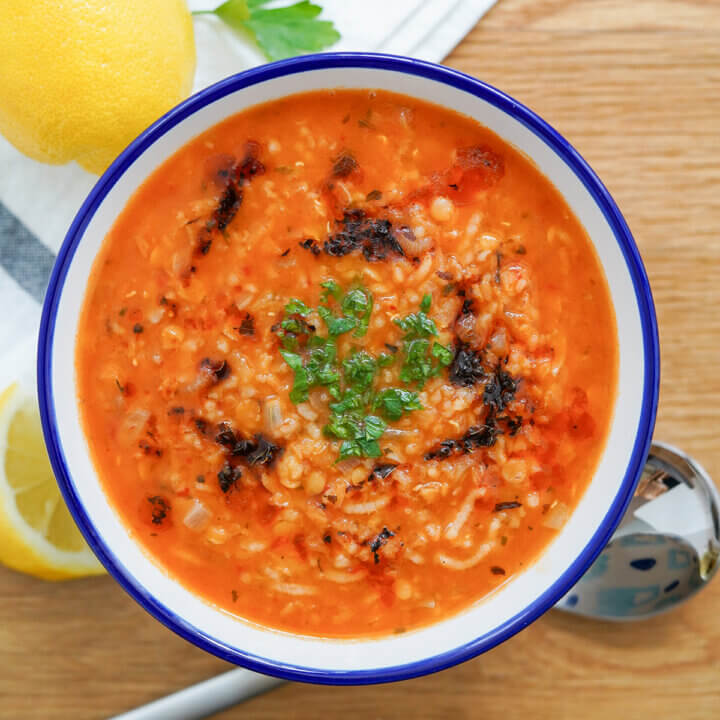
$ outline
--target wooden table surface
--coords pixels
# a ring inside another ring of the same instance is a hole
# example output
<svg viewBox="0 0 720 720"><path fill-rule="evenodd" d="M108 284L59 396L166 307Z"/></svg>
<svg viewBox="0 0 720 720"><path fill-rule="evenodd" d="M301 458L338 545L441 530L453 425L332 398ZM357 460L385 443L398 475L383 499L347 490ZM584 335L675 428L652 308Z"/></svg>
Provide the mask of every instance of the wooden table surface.
<svg viewBox="0 0 720 720"><path fill-rule="evenodd" d="M568 138L598 172L623 210L644 257L657 305L662 345L662 388L656 437L679 445L697 457L716 478L720 478L720 210L720 3L716 0L501 0L447 60L448 64L483 79L525 102ZM380 687L334 688L289 684L215 718L282 719L474 718L512 720L572 718L715 718L720 712L720 581L716 581L696 598L664 617L632 625L608 625L550 612L519 635L480 658L430 677ZM49 585L0 568L0 719L80 720L106 717L227 669L227 665L183 641L143 612L109 577Z"/></svg>

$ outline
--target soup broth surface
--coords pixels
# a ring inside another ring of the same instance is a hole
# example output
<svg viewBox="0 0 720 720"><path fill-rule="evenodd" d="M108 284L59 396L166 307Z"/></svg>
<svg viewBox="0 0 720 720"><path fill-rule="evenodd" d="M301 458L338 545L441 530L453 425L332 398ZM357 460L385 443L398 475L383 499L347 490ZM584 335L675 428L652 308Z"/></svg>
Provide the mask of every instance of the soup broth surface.
<svg viewBox="0 0 720 720"><path fill-rule="evenodd" d="M614 314L603 272L585 231L552 184L524 156L474 120L428 103L382 91L340 90L301 94L251 108L206 131L170 158L137 190L109 233L93 268L79 329L76 364L79 401L87 440L104 489L132 535L171 576L208 601L246 620L295 633L334 637L397 633L440 620L478 601L533 562L561 528L591 480L607 437L616 392L617 344Z"/></svg>

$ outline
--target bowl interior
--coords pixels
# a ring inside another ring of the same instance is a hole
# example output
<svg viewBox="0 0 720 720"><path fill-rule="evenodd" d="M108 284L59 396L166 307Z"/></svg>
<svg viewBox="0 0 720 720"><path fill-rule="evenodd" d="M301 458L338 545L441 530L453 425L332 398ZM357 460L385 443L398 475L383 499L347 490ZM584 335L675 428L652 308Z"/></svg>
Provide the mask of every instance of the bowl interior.
<svg viewBox="0 0 720 720"><path fill-rule="evenodd" d="M654 420L657 378L654 317L644 272L624 222L600 184L570 147L541 121L509 98L467 77L437 66L373 56L317 56L269 66L221 82L178 107L132 144L98 183L67 236L48 291L40 337L39 382L46 439L58 478L77 521L104 562L131 594L159 619L190 640L223 657L257 669L299 679L336 682L363 682L407 677L438 669L483 651L525 626L569 588L604 544L623 510L645 456ZM381 88L428 100L473 117L530 157L562 193L592 239L607 276L617 318L620 362L617 403L606 450L591 484L571 518L536 564L469 609L435 625L402 635L368 640L330 640L293 636L240 621L202 601L169 577L136 545L102 491L82 432L76 393L74 342L88 275L104 237L133 192L154 169L189 140L226 117L252 105L302 91L337 87Z"/></svg>

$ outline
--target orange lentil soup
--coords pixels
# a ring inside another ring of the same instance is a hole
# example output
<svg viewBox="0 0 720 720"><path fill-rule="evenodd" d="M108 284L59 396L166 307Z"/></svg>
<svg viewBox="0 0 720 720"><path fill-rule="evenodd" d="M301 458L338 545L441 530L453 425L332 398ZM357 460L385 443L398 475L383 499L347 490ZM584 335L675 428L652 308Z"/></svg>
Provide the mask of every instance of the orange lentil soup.
<svg viewBox="0 0 720 720"><path fill-rule="evenodd" d="M180 583L226 611L267 626L303 634L344 637L399 632L443 619L482 598L534 561L562 526L591 479L607 437L616 390L617 342L614 315L602 269L583 228L550 182L522 155L468 117L415 99L379 91L342 90L306 93L251 108L210 129L167 160L136 192L108 235L92 272L78 335L77 372L84 428L103 487L135 539Z"/></svg>

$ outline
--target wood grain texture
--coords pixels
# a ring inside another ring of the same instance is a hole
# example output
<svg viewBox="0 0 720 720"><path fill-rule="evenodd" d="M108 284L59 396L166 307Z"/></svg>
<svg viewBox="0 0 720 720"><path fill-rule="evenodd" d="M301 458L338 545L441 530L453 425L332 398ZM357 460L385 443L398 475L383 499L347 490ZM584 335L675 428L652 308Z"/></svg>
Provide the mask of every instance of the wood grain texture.
<svg viewBox="0 0 720 720"><path fill-rule="evenodd" d="M716 478L720 478L720 310L720 3L678 0L501 0L448 59L448 64L496 85L536 110L569 139L599 173L624 212L646 262L658 310L662 347L662 385L657 437L678 444L699 458ZM335 688L289 685L215 718L301 719L342 717L346 720L453 718L495 720L618 717L695 720L718 717L720 658L720 582L716 582L695 599L663 618L620 627L550 613L508 642L480 658L431 677L373 688ZM0 569L0 719L82 720L109 716L226 669L226 665L186 643L145 614L108 578L49 585Z"/></svg>

